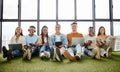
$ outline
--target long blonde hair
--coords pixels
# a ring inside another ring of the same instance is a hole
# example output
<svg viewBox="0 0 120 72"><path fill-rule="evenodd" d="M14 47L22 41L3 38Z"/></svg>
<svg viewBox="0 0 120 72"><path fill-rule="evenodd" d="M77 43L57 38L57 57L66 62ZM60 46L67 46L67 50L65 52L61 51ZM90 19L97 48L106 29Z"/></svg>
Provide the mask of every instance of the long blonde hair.
<svg viewBox="0 0 120 72"><path fill-rule="evenodd" d="M18 28L15 29L15 33L16 39L15 39L17 43L19 39L19 38L20 37L16 36L17 34L16 30L19 28L20 28L21 31L20 36L24 36L23 35L21 27L16 27Z"/></svg>
<svg viewBox="0 0 120 72"><path fill-rule="evenodd" d="M15 30L15 35L18 33L16 31L19 27L21 30L21 31L20 35L23 36L22 29L22 28L18 26Z"/></svg>

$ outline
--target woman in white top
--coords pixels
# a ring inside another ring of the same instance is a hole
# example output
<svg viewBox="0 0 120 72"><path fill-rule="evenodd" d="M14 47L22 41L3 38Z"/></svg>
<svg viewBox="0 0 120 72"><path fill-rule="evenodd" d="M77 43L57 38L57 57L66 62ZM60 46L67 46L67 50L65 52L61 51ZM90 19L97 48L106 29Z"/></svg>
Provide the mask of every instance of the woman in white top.
<svg viewBox="0 0 120 72"><path fill-rule="evenodd" d="M6 56L8 60L12 58L10 57L14 57L21 56L22 55L22 51L24 48L26 44L26 41L24 35L23 37L22 29L19 27L18 26L15 30L15 35L11 38L10 43L11 44L22 44L22 46L21 50L16 49L14 50L9 49L8 52L6 48L7 47L3 47L3 55L4 59Z"/></svg>
<svg viewBox="0 0 120 72"><path fill-rule="evenodd" d="M22 33L22 29L19 27L17 27L15 31L15 35L11 38L10 43L11 44L17 44L22 43L23 46L26 45L26 41L25 38Z"/></svg>

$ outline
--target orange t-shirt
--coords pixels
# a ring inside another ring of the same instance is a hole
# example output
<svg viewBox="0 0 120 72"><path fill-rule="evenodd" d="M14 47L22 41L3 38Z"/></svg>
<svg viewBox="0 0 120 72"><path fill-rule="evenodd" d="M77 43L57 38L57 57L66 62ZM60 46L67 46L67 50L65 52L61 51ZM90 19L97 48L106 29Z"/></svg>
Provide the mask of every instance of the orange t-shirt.
<svg viewBox="0 0 120 72"><path fill-rule="evenodd" d="M72 37L74 37L83 38L83 34L77 32L73 33L67 34L68 46L69 48L71 46L72 42Z"/></svg>

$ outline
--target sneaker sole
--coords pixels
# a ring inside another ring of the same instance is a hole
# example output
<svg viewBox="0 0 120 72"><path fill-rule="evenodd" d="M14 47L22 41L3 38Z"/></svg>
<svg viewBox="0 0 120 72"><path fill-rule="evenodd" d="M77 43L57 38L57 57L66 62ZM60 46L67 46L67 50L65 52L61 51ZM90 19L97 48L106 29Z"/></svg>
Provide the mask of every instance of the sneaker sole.
<svg viewBox="0 0 120 72"><path fill-rule="evenodd" d="M59 60L56 58L58 62L59 61L62 61L62 56L60 52L59 48L56 48L56 53L59 59Z"/></svg>

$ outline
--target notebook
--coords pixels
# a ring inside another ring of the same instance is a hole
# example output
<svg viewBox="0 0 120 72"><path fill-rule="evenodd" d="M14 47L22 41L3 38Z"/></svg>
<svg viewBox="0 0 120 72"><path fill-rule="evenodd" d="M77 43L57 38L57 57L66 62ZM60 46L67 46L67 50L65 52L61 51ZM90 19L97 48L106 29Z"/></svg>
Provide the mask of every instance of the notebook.
<svg viewBox="0 0 120 72"><path fill-rule="evenodd" d="M84 38L80 38L74 37L72 39L72 45L75 45L80 44L82 47L84 44Z"/></svg>
<svg viewBox="0 0 120 72"><path fill-rule="evenodd" d="M16 50L20 50L22 48L22 44L8 44L9 49Z"/></svg>
<svg viewBox="0 0 120 72"><path fill-rule="evenodd" d="M63 42L55 42L55 46L58 47L63 44L61 43Z"/></svg>

